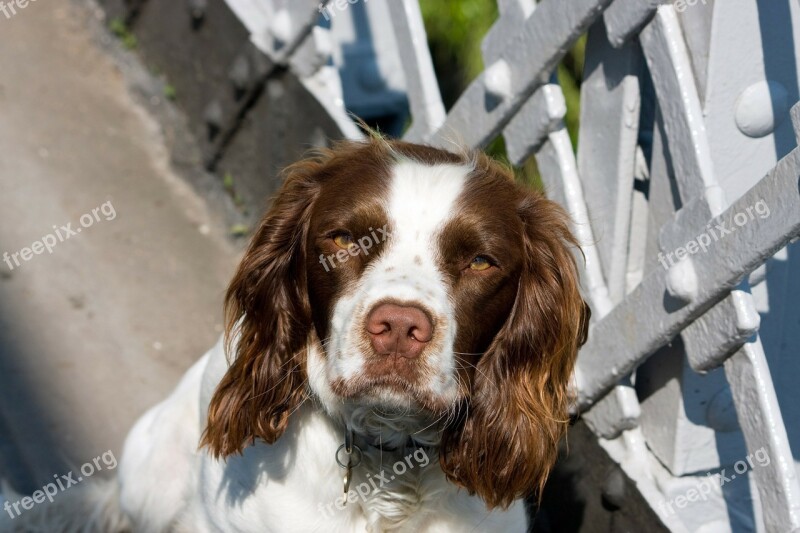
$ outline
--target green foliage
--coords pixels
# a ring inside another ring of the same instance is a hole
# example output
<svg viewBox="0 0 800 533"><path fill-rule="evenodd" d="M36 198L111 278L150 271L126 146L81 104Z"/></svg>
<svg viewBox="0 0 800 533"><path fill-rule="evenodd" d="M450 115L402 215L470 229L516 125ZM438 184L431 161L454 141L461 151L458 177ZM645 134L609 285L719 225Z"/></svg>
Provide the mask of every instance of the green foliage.
<svg viewBox="0 0 800 533"><path fill-rule="evenodd" d="M223 186L224 188L231 198L236 206L244 213L248 212L244 208L245 203L243 198L240 196L236 190L235 181L233 174L229 172L225 172L223 176Z"/></svg>
<svg viewBox="0 0 800 533"><path fill-rule="evenodd" d="M471 80L478 76L483 68L481 49L481 41L498 16L496 0L420 0L420 6L428 34L428 39L442 90L443 98L447 107L451 106Z"/></svg>
<svg viewBox="0 0 800 533"><path fill-rule="evenodd" d="M566 100L567 111L565 122L572 141L573 147L577 150L580 115L580 86L582 79L584 66L586 38L584 34L558 67L557 76Z"/></svg>
<svg viewBox="0 0 800 533"><path fill-rule="evenodd" d="M138 43L137 39L130 30L122 19L118 18L115 18L110 21L109 26L110 31L118 38L119 38L125 48L129 50L135 49Z"/></svg>
<svg viewBox="0 0 800 533"><path fill-rule="evenodd" d="M420 5L428 34L428 38L445 105L450 108L471 81L477 77L484 68L481 52L481 42L498 17L496 0L420 0ZM585 37L582 37L576 45L567 55L557 69L557 77L565 96L567 107L566 125L576 148L580 111L580 91L585 53ZM486 149L490 154L503 158L505 151L502 140L496 140ZM535 176L530 180L536 182Z"/></svg>
<svg viewBox="0 0 800 533"><path fill-rule="evenodd" d="M233 175L229 172L225 172L223 179L223 186L229 193L233 193L235 187L235 183Z"/></svg>
<svg viewBox="0 0 800 533"><path fill-rule="evenodd" d="M236 224L231 226L229 230L230 235L233 237L239 238L247 236L249 234L250 228L243 224Z"/></svg>
<svg viewBox="0 0 800 533"><path fill-rule="evenodd" d="M177 92L176 88L172 85L170 84L166 84L163 89L164 95L168 100L173 101L177 98Z"/></svg>

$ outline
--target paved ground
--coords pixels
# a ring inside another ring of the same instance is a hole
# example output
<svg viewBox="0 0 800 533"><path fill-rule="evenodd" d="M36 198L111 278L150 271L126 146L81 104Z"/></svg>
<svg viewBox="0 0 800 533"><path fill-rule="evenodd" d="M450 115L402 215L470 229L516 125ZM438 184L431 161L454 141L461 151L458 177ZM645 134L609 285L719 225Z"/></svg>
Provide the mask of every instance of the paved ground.
<svg viewBox="0 0 800 533"><path fill-rule="evenodd" d="M221 329L221 294L235 264L238 248L227 240L225 215L171 169L168 155L178 142L180 125L164 129L150 115L171 116L170 106L153 94L142 107L135 96L149 83L133 57L119 52L118 44L103 39L95 12L68 2L36 2L9 19L0 15L0 253L12 255L55 232L54 226L81 227L81 216L106 203L93 224L39 255L17 266L0 262L0 476L10 478L19 490L29 490L109 450L119 457L126 432L137 417L170 390L182 372L214 342ZM181 166L200 175L190 146L182 146ZM128 88L130 80L143 85L132 93Z"/></svg>

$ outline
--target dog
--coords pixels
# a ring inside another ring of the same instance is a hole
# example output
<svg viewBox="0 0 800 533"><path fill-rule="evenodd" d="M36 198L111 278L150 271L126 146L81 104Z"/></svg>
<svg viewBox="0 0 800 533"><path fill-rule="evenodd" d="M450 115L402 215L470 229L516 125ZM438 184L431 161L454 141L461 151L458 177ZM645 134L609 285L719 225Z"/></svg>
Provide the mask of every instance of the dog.
<svg viewBox="0 0 800 533"><path fill-rule="evenodd" d="M581 253L561 207L517 182L509 169L479 152L454 152L372 136L368 141L342 143L313 153L284 171L284 183L254 234L225 296L226 331L222 339L188 371L173 393L139 420L127 438L116 479L80 506L76 524L91 517L97 530L149 532L409 532L528 531L524 498L540 495L568 425L572 374L578 349L586 341L590 311L581 296L575 256Z"/></svg>

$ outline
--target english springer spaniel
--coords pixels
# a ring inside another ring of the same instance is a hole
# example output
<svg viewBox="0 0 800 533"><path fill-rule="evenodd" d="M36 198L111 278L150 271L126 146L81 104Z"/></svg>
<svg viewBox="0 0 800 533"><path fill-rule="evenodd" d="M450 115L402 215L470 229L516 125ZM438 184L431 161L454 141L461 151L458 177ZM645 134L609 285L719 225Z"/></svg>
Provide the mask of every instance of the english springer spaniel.
<svg viewBox="0 0 800 533"><path fill-rule="evenodd" d="M561 207L514 181L512 172L480 153L453 153L425 146L374 138L320 151L285 170L285 182L257 230L226 295L226 337L190 369L172 395L141 418L128 436L114 488L97 496L107 508L96 515L132 531L295 533L324 532L524 532L528 528L523 498L539 493L555 460L558 442L567 429L571 376L578 348L586 339L589 311L580 294L574 253L580 253Z"/></svg>

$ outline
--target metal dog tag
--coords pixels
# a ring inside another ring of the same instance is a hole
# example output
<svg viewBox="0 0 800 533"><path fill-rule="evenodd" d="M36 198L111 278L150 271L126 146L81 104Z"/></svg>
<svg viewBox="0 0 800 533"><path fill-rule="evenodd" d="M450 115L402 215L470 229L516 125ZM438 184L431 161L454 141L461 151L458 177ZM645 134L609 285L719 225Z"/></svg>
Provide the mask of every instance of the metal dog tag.
<svg viewBox="0 0 800 533"><path fill-rule="evenodd" d="M343 480L344 506L347 502L347 496L352 478L352 469L360 464L362 457L362 451L358 446L353 444L353 439L352 432L348 429L345 433L345 443L338 448L335 455L335 459L338 465L346 471ZM347 456L346 463L340 459L340 453L343 449ZM353 462L353 452L356 451L356 463Z"/></svg>

